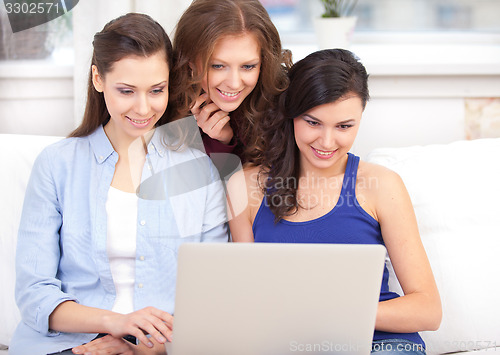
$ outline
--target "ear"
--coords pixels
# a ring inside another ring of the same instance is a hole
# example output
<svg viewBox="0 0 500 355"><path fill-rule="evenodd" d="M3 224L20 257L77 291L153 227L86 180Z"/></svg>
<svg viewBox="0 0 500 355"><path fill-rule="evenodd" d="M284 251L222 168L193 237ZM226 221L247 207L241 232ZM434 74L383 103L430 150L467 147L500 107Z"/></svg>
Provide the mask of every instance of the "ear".
<svg viewBox="0 0 500 355"><path fill-rule="evenodd" d="M194 74L195 67L193 63L191 62L189 62L190 77L193 78Z"/></svg>
<svg viewBox="0 0 500 355"><path fill-rule="evenodd" d="M104 84L101 76L99 73L96 65L92 65L92 79L93 85L96 91L101 92L103 92Z"/></svg>

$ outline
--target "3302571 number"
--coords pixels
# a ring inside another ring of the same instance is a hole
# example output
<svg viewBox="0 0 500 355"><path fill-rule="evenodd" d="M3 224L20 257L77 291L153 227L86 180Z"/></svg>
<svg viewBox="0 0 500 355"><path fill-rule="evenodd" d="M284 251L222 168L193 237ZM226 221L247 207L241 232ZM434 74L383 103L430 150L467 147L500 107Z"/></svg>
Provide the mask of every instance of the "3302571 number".
<svg viewBox="0 0 500 355"><path fill-rule="evenodd" d="M14 13L15 14L42 14L46 13L48 14L52 12L59 13L60 11L59 3L53 3L49 2L43 3L37 3L17 2L11 3L13 2L5 2L5 6L8 14Z"/></svg>

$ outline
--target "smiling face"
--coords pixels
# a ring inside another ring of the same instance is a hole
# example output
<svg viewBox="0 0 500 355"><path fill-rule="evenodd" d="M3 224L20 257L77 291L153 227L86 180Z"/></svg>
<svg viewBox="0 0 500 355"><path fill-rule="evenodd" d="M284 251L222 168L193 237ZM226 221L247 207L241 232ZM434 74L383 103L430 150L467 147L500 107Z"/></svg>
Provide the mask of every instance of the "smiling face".
<svg viewBox="0 0 500 355"><path fill-rule="evenodd" d="M143 135L154 127L165 111L168 103L168 90L169 70L164 52L158 52L150 56L146 57L132 56L126 57L114 63L111 70L102 77L95 66L92 67L92 75L94 87L98 92L103 92L110 119L106 125L105 130L112 143L130 142Z"/></svg>
<svg viewBox="0 0 500 355"><path fill-rule="evenodd" d="M207 73L201 84L204 91L208 93L211 100L222 110L227 112L231 112L237 109L243 101L254 89L259 79L261 60L260 51L260 47L254 35L248 33L236 36L226 36L219 40L215 46L213 54L209 61L208 66Z"/></svg>
<svg viewBox="0 0 500 355"><path fill-rule="evenodd" d="M358 131L363 109L362 100L357 96L348 94L344 97L334 102L321 105L313 108L302 115L294 119L294 128L295 140L300 153L300 158L301 174L308 172L315 172L321 175L338 173L341 165L353 144Z"/></svg>

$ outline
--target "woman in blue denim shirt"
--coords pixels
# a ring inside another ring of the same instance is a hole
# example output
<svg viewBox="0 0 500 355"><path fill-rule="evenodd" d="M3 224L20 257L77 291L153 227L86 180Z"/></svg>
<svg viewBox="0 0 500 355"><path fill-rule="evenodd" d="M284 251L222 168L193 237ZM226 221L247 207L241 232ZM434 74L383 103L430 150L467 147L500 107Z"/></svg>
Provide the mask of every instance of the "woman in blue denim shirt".
<svg viewBox="0 0 500 355"><path fill-rule="evenodd" d="M68 138L46 148L36 160L27 189L19 231L16 261L16 298L22 317L11 343L10 354L45 354L70 349L75 353L110 354L153 354L165 352L163 344L172 337L177 248L182 242L224 242L228 239L223 189L217 174L206 155L177 141L175 147L161 125L166 123L169 88L169 70L172 66L172 50L170 40L161 26L147 15L127 14L108 23L94 38L94 49L89 77L87 104L82 124ZM201 180L196 189L187 189L182 186L196 179ZM128 336L137 337L139 346L123 340Z"/></svg>

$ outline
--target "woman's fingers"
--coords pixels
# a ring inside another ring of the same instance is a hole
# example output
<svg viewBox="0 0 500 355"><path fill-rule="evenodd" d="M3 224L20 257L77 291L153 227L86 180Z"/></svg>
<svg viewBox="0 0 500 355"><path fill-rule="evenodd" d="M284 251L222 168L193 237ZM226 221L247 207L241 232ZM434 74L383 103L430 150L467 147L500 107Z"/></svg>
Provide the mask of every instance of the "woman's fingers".
<svg viewBox="0 0 500 355"><path fill-rule="evenodd" d="M206 93L204 93L197 98L191 109L192 113L196 119L198 125L204 133L212 138L220 141L226 144L230 142L233 137L233 133L232 129L228 123L230 119L228 112L223 111L214 103L210 99Z"/></svg>
<svg viewBox="0 0 500 355"><path fill-rule="evenodd" d="M195 101L192 107L191 108L191 113L196 116L197 115L198 115L202 107L203 108L204 107L204 103L211 103L206 100L210 101L208 96L209 95L205 93L201 95L195 100Z"/></svg>
<svg viewBox="0 0 500 355"><path fill-rule="evenodd" d="M212 126L210 130L219 132L223 130L223 129L230 120L230 116L226 114L225 115L221 115L222 117L216 119L211 122L210 122Z"/></svg>
<svg viewBox="0 0 500 355"><path fill-rule="evenodd" d="M168 313L152 307L147 310L151 312L151 317L149 317L149 324L146 324L147 329L144 329L160 343L162 344L168 341L172 341L173 317Z"/></svg>
<svg viewBox="0 0 500 355"><path fill-rule="evenodd" d="M200 114L201 119L198 120L198 125L202 130L202 131L208 135L212 138L220 141L225 144L229 143L233 136L233 131L229 123L230 117L228 113L220 110L213 112L210 116L206 117L203 113L205 107ZM211 109L211 104L207 106L207 109Z"/></svg>
<svg viewBox="0 0 500 355"><path fill-rule="evenodd" d="M120 338L116 338L108 334L107 336L94 340L86 344L73 348L72 350L74 354L90 354L94 355L107 354L133 354L133 350L130 344Z"/></svg>
<svg viewBox="0 0 500 355"><path fill-rule="evenodd" d="M219 107L214 103L209 103L201 109L198 114L195 115L198 124L202 129L204 124L205 125L207 121L211 119L216 113L223 112L226 114L228 114L223 111L221 111Z"/></svg>
<svg viewBox="0 0 500 355"><path fill-rule="evenodd" d="M154 337L155 340L162 344L168 340L171 341L172 337L171 338L173 323L173 317L168 313L153 307L147 307L145 308L127 315L126 323L126 327L128 330L127 334L133 335L142 343L151 348L154 345L146 335L149 334Z"/></svg>

